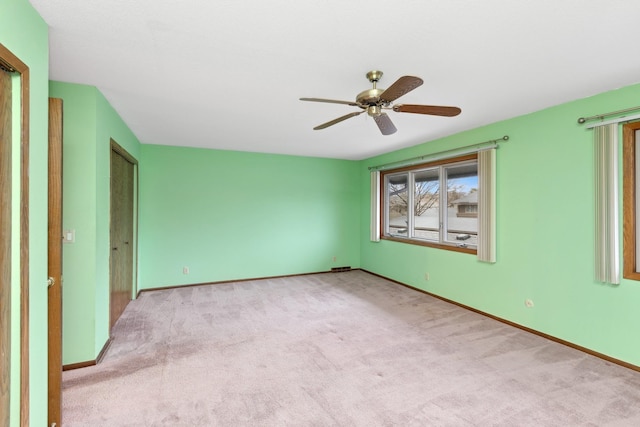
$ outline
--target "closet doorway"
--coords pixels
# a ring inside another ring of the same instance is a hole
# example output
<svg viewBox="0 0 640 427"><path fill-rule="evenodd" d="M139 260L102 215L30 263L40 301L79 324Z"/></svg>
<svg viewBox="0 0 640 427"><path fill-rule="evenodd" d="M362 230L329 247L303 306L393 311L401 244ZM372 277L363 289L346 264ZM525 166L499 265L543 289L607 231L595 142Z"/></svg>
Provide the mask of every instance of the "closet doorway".
<svg viewBox="0 0 640 427"><path fill-rule="evenodd" d="M137 161L112 139L111 145L110 228L110 318L109 329L111 330L129 302L132 298L134 289L134 261L136 243L135 238L135 205L136 173Z"/></svg>

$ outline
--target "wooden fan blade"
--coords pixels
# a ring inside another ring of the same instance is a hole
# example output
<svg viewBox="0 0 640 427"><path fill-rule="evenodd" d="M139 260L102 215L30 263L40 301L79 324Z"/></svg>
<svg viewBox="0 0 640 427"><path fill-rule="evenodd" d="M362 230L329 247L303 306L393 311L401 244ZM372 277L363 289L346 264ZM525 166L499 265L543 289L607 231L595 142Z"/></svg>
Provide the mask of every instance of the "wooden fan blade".
<svg viewBox="0 0 640 427"><path fill-rule="evenodd" d="M416 104L401 104L393 106L393 110L397 112L401 112L434 115L451 117L456 116L461 113L461 109L457 107L445 106L416 105Z"/></svg>
<svg viewBox="0 0 640 427"><path fill-rule="evenodd" d="M335 100L318 98L300 98L300 100L305 101L317 102L330 103L341 104L353 106L360 106L356 102L348 101Z"/></svg>
<svg viewBox="0 0 640 427"><path fill-rule="evenodd" d="M350 118L353 117L357 116L363 113L364 111L365 110L362 111L349 113L349 114L342 116L330 121L320 125L313 128L315 130L321 130Z"/></svg>
<svg viewBox="0 0 640 427"><path fill-rule="evenodd" d="M383 135L389 135L395 133L397 130L389 117L385 112L377 116L374 116L374 120L378 126L380 130Z"/></svg>
<svg viewBox="0 0 640 427"><path fill-rule="evenodd" d="M423 84L423 80L417 77L411 76L402 76L388 88L380 95L380 100L386 103L389 103L393 101L418 87Z"/></svg>

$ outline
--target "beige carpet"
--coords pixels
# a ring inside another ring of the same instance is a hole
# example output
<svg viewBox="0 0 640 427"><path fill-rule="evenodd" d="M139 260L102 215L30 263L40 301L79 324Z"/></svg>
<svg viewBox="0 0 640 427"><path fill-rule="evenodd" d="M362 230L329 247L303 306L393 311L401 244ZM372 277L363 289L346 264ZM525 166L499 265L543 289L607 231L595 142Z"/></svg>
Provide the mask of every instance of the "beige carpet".
<svg viewBox="0 0 640 427"><path fill-rule="evenodd" d="M345 272L147 292L128 306L114 330L114 341L103 362L97 366L63 373L63 421L65 426L567 426L640 426L640 374L360 271Z"/></svg>

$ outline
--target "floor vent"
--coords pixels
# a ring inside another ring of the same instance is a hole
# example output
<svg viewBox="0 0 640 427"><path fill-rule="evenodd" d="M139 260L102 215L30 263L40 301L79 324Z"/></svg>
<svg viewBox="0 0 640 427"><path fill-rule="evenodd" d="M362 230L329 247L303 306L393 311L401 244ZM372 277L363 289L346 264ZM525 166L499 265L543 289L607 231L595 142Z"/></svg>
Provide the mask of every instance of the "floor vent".
<svg viewBox="0 0 640 427"><path fill-rule="evenodd" d="M335 267L331 268L331 272L339 272L350 271L351 269L351 267L349 266L345 266L343 267Z"/></svg>

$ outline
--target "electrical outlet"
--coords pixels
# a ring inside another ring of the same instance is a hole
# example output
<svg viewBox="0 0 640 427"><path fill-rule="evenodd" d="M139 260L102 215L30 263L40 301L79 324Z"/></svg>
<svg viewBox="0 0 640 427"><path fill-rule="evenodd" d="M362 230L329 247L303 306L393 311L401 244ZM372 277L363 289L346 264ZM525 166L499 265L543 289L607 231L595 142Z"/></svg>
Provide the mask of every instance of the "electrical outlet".
<svg viewBox="0 0 640 427"><path fill-rule="evenodd" d="M332 257L332 262L336 263L335 262L337 261L337 257L335 256Z"/></svg>
<svg viewBox="0 0 640 427"><path fill-rule="evenodd" d="M428 272L427 271L424 275L424 277L425 281L429 281L430 280L430 276Z"/></svg>
<svg viewBox="0 0 640 427"><path fill-rule="evenodd" d="M183 267L183 273L184 275L188 275L189 273L189 268L190 267L187 266Z"/></svg>
<svg viewBox="0 0 640 427"><path fill-rule="evenodd" d="M526 299L525 302L525 306L529 308L530 308L534 307L534 303L533 302L531 299Z"/></svg>

